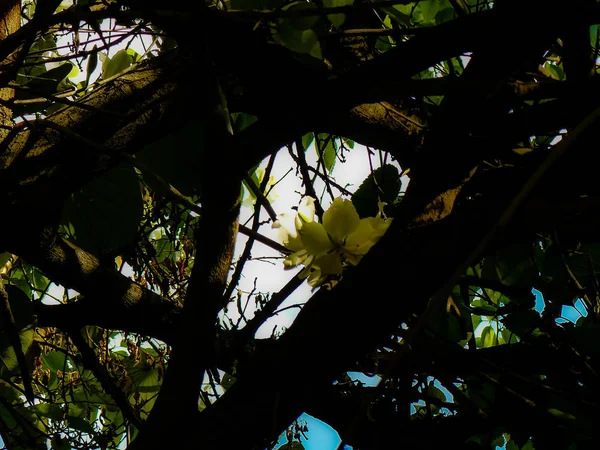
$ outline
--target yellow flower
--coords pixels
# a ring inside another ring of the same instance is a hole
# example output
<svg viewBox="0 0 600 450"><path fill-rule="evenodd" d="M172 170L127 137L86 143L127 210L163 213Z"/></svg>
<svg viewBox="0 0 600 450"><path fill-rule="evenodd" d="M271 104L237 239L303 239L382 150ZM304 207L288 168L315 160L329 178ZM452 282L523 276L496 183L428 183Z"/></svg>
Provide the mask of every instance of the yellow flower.
<svg viewBox="0 0 600 450"><path fill-rule="evenodd" d="M273 189L276 183L275 177L271 175L265 187L264 194L269 202L272 203L277 200L279 196ZM244 181L243 188L243 195L244 199L242 202L242 206L247 207L252 207L256 202L256 197L252 191ZM265 174L265 170L260 168L255 171L255 172L252 178L255 182L258 187L262 184Z"/></svg>
<svg viewBox="0 0 600 450"><path fill-rule="evenodd" d="M284 261L284 268L289 269L302 264L304 268L299 275L302 279L307 277L310 286L317 287L332 277L340 276L345 265L357 265L362 258L383 235L392 221L381 214L377 217L360 218L352 202L339 197L334 200L330 208L323 214L323 224L314 221L314 198L304 197L295 215L282 214L272 227L279 229L280 239L284 246L293 252Z"/></svg>

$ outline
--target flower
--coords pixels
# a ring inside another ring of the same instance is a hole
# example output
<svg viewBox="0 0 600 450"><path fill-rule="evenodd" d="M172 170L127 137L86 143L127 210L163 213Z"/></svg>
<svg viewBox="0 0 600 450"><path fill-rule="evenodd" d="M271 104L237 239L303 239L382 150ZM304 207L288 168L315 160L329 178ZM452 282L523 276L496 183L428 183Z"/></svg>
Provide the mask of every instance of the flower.
<svg viewBox="0 0 600 450"><path fill-rule="evenodd" d="M278 230L281 243L292 252L284 261L284 269L291 269L301 264L305 267L298 275L302 278L308 278L309 285L316 287L333 278L339 278L345 266L358 264L362 258L383 235L393 219L384 217L382 212L376 217L360 218L352 202L339 197L334 200L330 208L323 213L323 224L314 221L314 198L304 197L298 208L297 214L281 214L272 226Z"/></svg>
<svg viewBox="0 0 600 450"><path fill-rule="evenodd" d="M247 207L252 207L256 202L256 197L253 191L248 185L246 181L244 181L242 190L243 192L243 197L242 206ZM272 190L277 183L274 176L270 175L265 187L264 194L269 202L272 203L276 201L280 196ZM257 187L261 185L264 179L265 173L264 169L258 168L251 177Z"/></svg>

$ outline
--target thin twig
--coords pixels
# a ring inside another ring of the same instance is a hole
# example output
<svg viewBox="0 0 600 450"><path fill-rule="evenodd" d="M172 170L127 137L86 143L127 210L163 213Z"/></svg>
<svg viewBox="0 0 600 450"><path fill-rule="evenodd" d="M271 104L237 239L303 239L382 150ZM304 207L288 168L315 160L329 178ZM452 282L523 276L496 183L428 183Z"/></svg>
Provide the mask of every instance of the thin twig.
<svg viewBox="0 0 600 450"><path fill-rule="evenodd" d="M315 145L318 151L318 157L317 172L320 166L322 167L324 173L327 173L327 168L325 167L324 156L324 152L327 146L333 138L333 136L329 135L326 141L321 141L317 135L315 135ZM333 201L334 197L330 184L330 181L328 175L321 179L323 179L326 189L330 196ZM313 184L316 176L311 181Z"/></svg>
<svg viewBox="0 0 600 450"><path fill-rule="evenodd" d="M264 191L259 188L254 181L250 176L245 176L244 181L248 187L256 197L257 201L265 210L273 222L277 221L277 214L268 200L263 193Z"/></svg>
<svg viewBox="0 0 600 450"><path fill-rule="evenodd" d="M255 241L255 236L260 226L260 207L258 201L255 205L255 209L252 227L253 235L248 238L244 249L236 265L234 272L225 292L224 297L225 299L229 299L233 291L237 286L239 282L243 269L247 260L250 258L252 249ZM267 168L259 190L261 192L263 192L267 184L274 162L275 156L270 157Z"/></svg>
<svg viewBox="0 0 600 450"><path fill-rule="evenodd" d="M565 252L560 245L558 234L555 230L554 235L554 239L556 244L559 248L562 262L565 270L567 274L581 295L583 293L582 297L588 307L588 310L596 315L598 314L597 308L594 305L587 294L585 289L580 283L571 269L566 257Z"/></svg>
<svg viewBox="0 0 600 450"><path fill-rule="evenodd" d="M122 412L124 417L128 420L139 430L143 427L144 423L141 419L138 414L133 408L123 391L117 387L107 370L98 360L95 352L87 343L79 330L74 329L69 331L69 336L79 351L84 367L91 371L98 380L102 386L115 402Z"/></svg>
<svg viewBox="0 0 600 450"><path fill-rule="evenodd" d="M0 277L0 322L4 333L8 335L8 340L13 349L17 361L17 365L23 381L25 395L28 402L33 406L34 398L31 376L21 342L20 336L11 307L8 294L6 290L1 275Z"/></svg>
<svg viewBox="0 0 600 450"><path fill-rule="evenodd" d="M292 149L292 145L288 146L288 150L290 154L296 161L299 166L305 190L305 195L309 196L315 199L315 211L320 220L322 219L324 212L316 193L314 186L309 174L307 162L305 156L306 149L303 146L301 138L297 138L295 142L297 153L297 158L295 158Z"/></svg>
<svg viewBox="0 0 600 450"><path fill-rule="evenodd" d="M265 321L272 316L285 299L286 299L305 281L297 276L294 276L281 290L271 296L269 301L261 310L256 312L255 316L247 322L246 326L241 331L245 338L245 339L249 339L253 338L256 332Z"/></svg>

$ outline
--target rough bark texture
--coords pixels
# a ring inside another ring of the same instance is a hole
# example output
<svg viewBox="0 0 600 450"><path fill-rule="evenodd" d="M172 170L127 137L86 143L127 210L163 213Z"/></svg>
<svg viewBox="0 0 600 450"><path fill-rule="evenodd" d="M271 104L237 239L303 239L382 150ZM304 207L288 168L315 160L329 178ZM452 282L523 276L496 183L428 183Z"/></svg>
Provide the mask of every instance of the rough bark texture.
<svg viewBox="0 0 600 450"><path fill-rule="evenodd" d="M0 6L0 41L3 41L8 36L15 32L20 26L20 0L10 0L3 2ZM12 124L12 110L6 104L14 99L14 89L8 88L2 88L0 91L0 138L3 139L7 136ZM11 61L0 62L0 67Z"/></svg>

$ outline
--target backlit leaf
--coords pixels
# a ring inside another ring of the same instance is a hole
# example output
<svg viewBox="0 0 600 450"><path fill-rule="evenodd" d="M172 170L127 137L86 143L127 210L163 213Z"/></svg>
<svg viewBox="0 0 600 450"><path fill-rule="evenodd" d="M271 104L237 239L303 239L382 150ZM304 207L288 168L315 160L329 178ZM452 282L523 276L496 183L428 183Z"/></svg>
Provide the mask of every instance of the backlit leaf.
<svg viewBox="0 0 600 450"><path fill-rule="evenodd" d="M395 201L399 194L401 187L401 181L397 167L387 164L376 170L364 180L353 196L352 200L361 218L376 216L379 210L379 201L391 204Z"/></svg>
<svg viewBox="0 0 600 450"><path fill-rule="evenodd" d="M336 7L351 6L354 2L354 0L324 0L322 5L326 8L332 7ZM346 19L346 15L342 13L332 14L327 15L328 20L336 27L341 27Z"/></svg>
<svg viewBox="0 0 600 450"><path fill-rule="evenodd" d="M131 66L135 59L124 49L119 51L103 65L103 70L102 79L107 79L112 77L122 72Z"/></svg>

